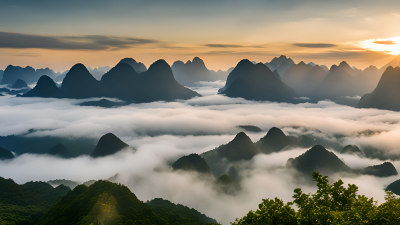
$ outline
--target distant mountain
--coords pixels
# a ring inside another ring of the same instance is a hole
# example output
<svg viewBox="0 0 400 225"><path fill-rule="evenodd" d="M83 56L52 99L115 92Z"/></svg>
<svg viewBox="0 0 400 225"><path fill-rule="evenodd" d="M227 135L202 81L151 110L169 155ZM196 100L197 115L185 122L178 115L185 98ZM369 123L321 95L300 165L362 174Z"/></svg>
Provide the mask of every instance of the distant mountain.
<svg viewBox="0 0 400 225"><path fill-rule="evenodd" d="M82 64L75 64L69 71L64 78L60 89L64 93L65 97L72 98L79 98L98 97L102 97L102 92L100 89L100 84L89 72L86 67Z"/></svg>
<svg viewBox="0 0 400 225"><path fill-rule="evenodd" d="M1 224L13 224L36 225L51 205L55 203L58 199L66 194L70 189L65 186L59 186L55 188L48 184L43 182L30 182L20 185L9 179L0 178L0 216Z"/></svg>
<svg viewBox="0 0 400 225"><path fill-rule="evenodd" d="M62 157L67 158L71 157L71 153L70 152L66 147L66 146L60 143L58 143L49 149L48 154Z"/></svg>
<svg viewBox="0 0 400 225"><path fill-rule="evenodd" d="M17 89L28 88L28 86L26 82L21 79L17 79L10 87L14 89Z"/></svg>
<svg viewBox="0 0 400 225"><path fill-rule="evenodd" d="M312 96L316 98L323 99L325 98L334 100L340 97L351 96L359 96L367 93L372 90L379 78L379 71L374 67L370 67L363 71L355 68L352 68L347 62L343 61L338 65L333 65L330 69L325 78L317 88Z"/></svg>
<svg viewBox="0 0 400 225"><path fill-rule="evenodd" d="M108 134L103 135L98 142L98 143L92 154L91 153L92 157L101 157L114 154L124 148L128 147L128 144L125 143L118 138L118 137L111 133L106 133Z"/></svg>
<svg viewBox="0 0 400 225"><path fill-rule="evenodd" d="M197 154L189 154L191 155L184 156L180 158L172 164L172 168L175 170L193 171L206 174L211 173L211 171L208 165L204 159L200 156Z"/></svg>
<svg viewBox="0 0 400 225"><path fill-rule="evenodd" d="M383 74L378 84L373 92L369 94L364 95L360 100L357 107L364 108L374 108L390 110L394 110L396 111L400 110L400 67L393 68L389 66Z"/></svg>
<svg viewBox="0 0 400 225"><path fill-rule="evenodd" d="M175 79L181 84L187 86L194 86L196 82L203 81L208 81L225 80L227 76L227 72L220 71L216 72L208 69L205 65L202 59L195 57L192 61L188 60L186 63L179 61L174 62L171 68L173 72Z"/></svg>
<svg viewBox="0 0 400 225"><path fill-rule="evenodd" d="M119 224L167 224L204 224L216 221L192 209L181 205L177 205L162 199L155 199L147 203L140 201L126 186L105 181L98 181L88 187L84 185L80 185L66 195L47 212L40 224L45 225L56 224L60 225L79 224L85 225L94 224L110 225Z"/></svg>
<svg viewBox="0 0 400 225"><path fill-rule="evenodd" d="M292 102L295 95L294 91L273 74L273 73L268 67L263 64L254 64L247 60L242 60L237 65L233 71L229 74L224 87L220 89L219 93L232 97L240 97L252 100L260 100L286 102Z"/></svg>
<svg viewBox="0 0 400 225"><path fill-rule="evenodd" d="M244 130L244 131L251 132L255 133L262 132L262 129L256 126L252 125L238 125L237 127Z"/></svg>
<svg viewBox="0 0 400 225"><path fill-rule="evenodd" d="M137 62L132 58L125 58L119 61L121 62L118 63L125 63L129 65L138 73L142 73L146 71L147 70L146 66L142 63L141 62Z"/></svg>
<svg viewBox="0 0 400 225"><path fill-rule="evenodd" d="M274 127L272 127L264 137L259 140L256 144L262 152L266 153L268 154L273 152L277 152L288 146L292 144L292 140L287 136L285 135L281 129Z"/></svg>
<svg viewBox="0 0 400 225"><path fill-rule="evenodd" d="M83 106L93 106L107 108L117 107L120 106L127 105L127 103L125 102L117 101L113 101L106 99L103 98L99 100L89 101L83 102L78 105Z"/></svg>
<svg viewBox="0 0 400 225"><path fill-rule="evenodd" d="M0 70L0 81L2 80L4 72L3 70ZM2 82L0 82L0 83L1 83Z"/></svg>
<svg viewBox="0 0 400 225"><path fill-rule="evenodd" d="M1 84L7 84L11 85L17 81L19 79L20 79L29 84L32 84L37 82L41 75L47 75L51 77L55 77L57 74L52 70L48 68L35 69L29 66L23 68L18 66L9 65L5 70L3 73L3 78L2 76Z"/></svg>
<svg viewBox="0 0 400 225"><path fill-rule="evenodd" d="M211 152L212 153L217 153L218 157L221 158L225 158L231 161L244 160L248 160L254 157L255 155L259 153L259 151L255 145L251 140L244 132L239 132L232 141L224 145L222 145L215 149L208 152L202 154L203 157L207 159Z"/></svg>
<svg viewBox="0 0 400 225"><path fill-rule="evenodd" d="M346 154L351 154L356 155L360 157L364 157L365 156L364 152L360 150L358 146L354 145L349 145L345 146L342 150L341 153Z"/></svg>
<svg viewBox="0 0 400 225"><path fill-rule="evenodd" d="M302 60L300 63L291 65L282 76L282 81L292 88L293 88L295 92L302 96L310 96L321 83L324 79L327 73L327 71L323 68L317 65L309 64L305 64Z"/></svg>
<svg viewBox="0 0 400 225"><path fill-rule="evenodd" d="M372 175L380 177L386 177L398 175L398 173L396 169L391 162L385 162L384 163L377 165L366 167L364 170L364 174Z"/></svg>
<svg viewBox="0 0 400 225"><path fill-rule="evenodd" d="M169 201L159 198L157 198L145 203L150 207L154 213L164 219L170 224L183 224L188 225L211 224L215 224L218 222L211 218L210 218L203 214L192 208L189 208L180 204L175 204Z"/></svg>
<svg viewBox="0 0 400 225"><path fill-rule="evenodd" d="M293 159L294 158L288 159L287 165L289 168L293 168L300 172L308 175L314 172L319 172L323 174L331 174L337 172L349 172L351 169L333 153L327 150L321 145L316 145L307 151L303 154Z"/></svg>
<svg viewBox="0 0 400 225"><path fill-rule="evenodd" d="M89 67L87 68L90 73L92 74L95 79L100 80L104 74L110 70L112 68L108 66L100 66L98 67L94 67L96 68Z"/></svg>
<svg viewBox="0 0 400 225"><path fill-rule="evenodd" d="M3 78L2 79L1 84L8 84L12 85L16 80L21 79L25 81L27 83L35 83L38 79L41 76L37 73L36 73L35 69L29 66L22 68L23 67L8 65L3 74Z"/></svg>
<svg viewBox="0 0 400 225"><path fill-rule="evenodd" d="M64 96L64 93L58 88L56 84L49 76L45 75L41 76L36 85L33 89L22 95L24 97L33 97L56 98L60 98Z"/></svg>
<svg viewBox="0 0 400 225"><path fill-rule="evenodd" d="M384 190L389 191L390 191L394 193L395 194L400 195L400 180L397 180L388 185L386 189Z"/></svg>
<svg viewBox="0 0 400 225"><path fill-rule="evenodd" d="M12 152L2 147L0 147L0 160L9 159L13 159L14 157L14 156Z"/></svg>
<svg viewBox="0 0 400 225"><path fill-rule="evenodd" d="M281 57L275 57L269 62L265 63L265 64L271 71L275 71L281 76L286 73L286 72L291 66L295 64L293 60L283 55L279 56Z"/></svg>
<svg viewBox="0 0 400 225"><path fill-rule="evenodd" d="M28 133L19 135L0 136L0 146L1 146L7 149L12 149L13 152L18 155L25 153L42 154L48 154L50 149L60 143L61 143L68 149L71 154L71 157L76 157L78 156L91 154L96 145L98 140L88 137L75 137L77 138L54 136L42 136L30 135L36 131L31 129Z"/></svg>
<svg viewBox="0 0 400 225"><path fill-rule="evenodd" d="M158 60L150 66L149 70L140 74L137 73L131 66L126 63L120 63L105 74L100 81L96 80L89 72L83 64L77 64L72 67L66 75L59 89L62 94L58 97L71 98L109 97L114 98L119 98L128 102L136 102L167 101L172 101L178 99L188 99L199 95L199 94L177 83L168 64L163 60ZM56 97L53 95L43 95L39 92L34 92L25 96L46 97ZM59 93L53 87L52 91Z"/></svg>

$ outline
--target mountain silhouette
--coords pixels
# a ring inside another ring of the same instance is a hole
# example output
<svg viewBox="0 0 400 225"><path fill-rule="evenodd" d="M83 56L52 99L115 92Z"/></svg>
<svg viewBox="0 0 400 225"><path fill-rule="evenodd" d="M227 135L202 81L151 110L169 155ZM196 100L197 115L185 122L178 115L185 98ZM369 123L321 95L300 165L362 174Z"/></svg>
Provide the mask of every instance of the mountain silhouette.
<svg viewBox="0 0 400 225"><path fill-rule="evenodd" d="M391 162L384 162L384 163L377 165L367 167L364 169L364 173L370 175L372 175L380 177L386 177L398 175L398 173L396 169Z"/></svg>
<svg viewBox="0 0 400 225"><path fill-rule="evenodd" d="M105 74L103 76L101 79L101 87L103 88L105 95L112 97L116 97L125 100L129 100L134 99L140 94L135 86L139 83L139 75L133 67L126 63L119 63Z"/></svg>
<svg viewBox="0 0 400 225"><path fill-rule="evenodd" d="M56 98L60 98L64 97L64 96L63 92L59 89L55 83L49 76L44 75L40 77L40 78L36 85L33 89L22 95L24 97L40 97L49 98L47 97Z"/></svg>
<svg viewBox="0 0 400 225"><path fill-rule="evenodd" d="M13 159L14 157L13 153L10 151L2 147L0 147L0 160L7 159Z"/></svg>
<svg viewBox="0 0 400 225"><path fill-rule="evenodd" d="M222 145L215 149L208 152L202 154L203 157L212 157L216 154L217 157L221 159L224 158L228 159L230 161L244 160L248 160L252 158L257 154L259 153L259 151L255 145L251 140L244 132L239 132L232 141L224 145Z"/></svg>
<svg viewBox="0 0 400 225"><path fill-rule="evenodd" d="M281 150L292 143L291 139L287 136L285 135L281 129L274 127L272 127L263 138L262 138L256 143L259 148L262 152L267 153L277 152Z"/></svg>
<svg viewBox="0 0 400 225"><path fill-rule="evenodd" d="M275 57L269 62L264 64L272 71L276 71L279 76L281 77L291 66L295 64L293 60L292 59L285 56L286 55L282 55L279 57Z"/></svg>
<svg viewBox="0 0 400 225"><path fill-rule="evenodd" d="M242 60L237 65L233 71L228 76L225 86L220 89L219 93L232 97L240 97L251 100L261 100L285 102L292 102L295 95L294 91L273 74L273 72L266 66L260 63L254 64L248 60Z"/></svg>
<svg viewBox="0 0 400 225"><path fill-rule="evenodd" d="M196 154L189 154L191 155L184 156L180 158L172 164L172 168L175 170L195 171L196 172L201 173L205 173L206 174L211 172L209 167L206 162L200 155Z"/></svg>
<svg viewBox="0 0 400 225"><path fill-rule="evenodd" d="M24 68L17 66L10 65L8 66L7 66L3 73L3 77L1 83L2 84L7 84L11 85L19 79L23 80L27 83L35 83L38 79L40 76L40 74L36 73L35 69L29 66L28 66Z"/></svg>
<svg viewBox="0 0 400 225"><path fill-rule="evenodd" d="M252 125L238 125L237 127L245 131L250 132L257 133L262 132L262 129L256 126Z"/></svg>
<svg viewBox="0 0 400 225"><path fill-rule="evenodd" d="M352 154L357 155L361 157L364 157L365 156L364 152L360 150L358 146L354 145L349 145L345 146L342 150L341 153L346 154Z"/></svg>
<svg viewBox="0 0 400 225"><path fill-rule="evenodd" d="M74 65L69 71L64 78L60 89L61 89L65 96L69 98L82 98L97 97L101 97L100 83L92 76L84 65L79 63Z"/></svg>
<svg viewBox="0 0 400 225"><path fill-rule="evenodd" d="M300 63L291 65L282 76L282 81L292 88L293 88L295 92L302 96L308 96L312 95L316 88L321 84L327 73L321 66L310 64L305 64L302 60Z"/></svg>
<svg viewBox="0 0 400 225"><path fill-rule="evenodd" d="M333 153L327 150L321 145L316 145L307 151L303 154L293 159L293 158L289 159L287 165L289 168L293 168L298 171L308 175L314 172L319 172L325 174L331 174L337 172L347 172L351 169L343 162Z"/></svg>
<svg viewBox="0 0 400 225"><path fill-rule="evenodd" d="M316 89L314 93L311 97L319 99L330 99L336 101L340 101L340 97L341 98L348 96L359 96L369 92L373 89L375 85L379 78L379 70L373 67L369 67L364 70L360 70L355 68L352 68L347 62L343 61L338 65L333 65L328 72L324 79L321 83Z"/></svg>
<svg viewBox="0 0 400 225"><path fill-rule="evenodd" d="M203 60L198 57L194 57L192 61L189 60L185 63L181 61L174 62L171 68L174 76L177 81L181 84L187 86L192 86L196 84L196 82L203 81L208 81L225 80L228 73L222 71L216 72L208 69L205 65Z"/></svg>
<svg viewBox="0 0 400 225"><path fill-rule="evenodd" d="M26 82L21 79L17 79L10 87L16 89L28 88L28 86Z"/></svg>
<svg viewBox="0 0 400 225"><path fill-rule="evenodd" d="M376 108L380 109L393 110L397 111L400 110L400 67L392 68L394 67L389 66L383 74L378 84L373 92L369 94L364 95L360 100L357 107L364 108Z"/></svg>
<svg viewBox="0 0 400 225"><path fill-rule="evenodd" d="M170 67L166 61L162 60L158 60L151 65L148 70L140 75L140 86L136 86L138 92L142 95L137 96L137 100L141 102L160 101L158 100L171 101L178 99L188 99L193 97L200 96L198 93L191 90L183 86L176 81L173 75L172 71Z"/></svg>
<svg viewBox="0 0 400 225"><path fill-rule="evenodd" d="M92 153L92 157L101 157L114 154L115 153L129 146L118 138L118 137L111 133L106 133L108 134L103 135L98 142L96 147Z"/></svg>
<svg viewBox="0 0 400 225"><path fill-rule="evenodd" d="M35 91L24 96L29 97L33 96L38 97L54 97L77 98L104 97L119 98L128 102L135 102L139 103L143 102L162 101L172 101L178 99L188 99L200 95L196 92L184 87L177 82L173 76L171 69L167 63L163 60L158 60L150 66L148 71L138 74L128 63L119 63L105 74L103 76L100 81L96 80L89 72L83 64L77 64L72 67L65 76L60 88L61 94L54 88L50 89L58 93L51 93ZM121 60L124 62L130 60Z"/></svg>
<svg viewBox="0 0 400 225"><path fill-rule="evenodd" d="M68 158L71 157L71 154L67 148L63 144L59 143L50 148L48 152L51 155L59 156L64 158Z"/></svg>
<svg viewBox="0 0 400 225"><path fill-rule="evenodd" d="M137 62L132 58L125 58L119 61L121 62L118 63L125 63L129 65L138 73L142 73L146 71L147 70L146 66L142 63L141 62Z"/></svg>

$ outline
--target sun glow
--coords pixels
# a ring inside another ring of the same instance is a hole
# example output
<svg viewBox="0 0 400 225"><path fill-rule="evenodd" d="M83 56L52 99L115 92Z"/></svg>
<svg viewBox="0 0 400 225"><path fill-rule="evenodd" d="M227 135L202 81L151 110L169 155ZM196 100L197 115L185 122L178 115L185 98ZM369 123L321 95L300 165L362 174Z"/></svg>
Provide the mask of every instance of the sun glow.
<svg viewBox="0 0 400 225"><path fill-rule="evenodd" d="M376 51L384 52L393 55L400 55L400 37L392 37L394 38L382 39L372 39L363 41L360 43L361 47L362 47L369 50Z"/></svg>

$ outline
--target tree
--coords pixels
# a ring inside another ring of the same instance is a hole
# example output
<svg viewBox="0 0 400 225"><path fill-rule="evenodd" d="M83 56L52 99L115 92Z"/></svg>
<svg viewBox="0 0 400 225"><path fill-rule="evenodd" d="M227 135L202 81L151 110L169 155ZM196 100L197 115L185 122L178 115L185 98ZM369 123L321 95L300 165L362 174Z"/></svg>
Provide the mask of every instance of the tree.
<svg viewBox="0 0 400 225"><path fill-rule="evenodd" d="M264 199L256 211L250 211L247 215L240 219L236 219L233 225L279 224L297 225L295 224L316 224L327 225L331 224L346 225L352 224L357 225L388 224L400 224L400 199L390 192L387 193L385 202L378 206L374 200L363 195L357 195L358 188L355 184L350 184L345 188L343 181L339 180L330 185L327 176L323 176L315 171L312 176L316 182L317 190L314 194L305 194L300 188L294 189L293 202L285 203L276 197L274 200L268 199Z"/></svg>

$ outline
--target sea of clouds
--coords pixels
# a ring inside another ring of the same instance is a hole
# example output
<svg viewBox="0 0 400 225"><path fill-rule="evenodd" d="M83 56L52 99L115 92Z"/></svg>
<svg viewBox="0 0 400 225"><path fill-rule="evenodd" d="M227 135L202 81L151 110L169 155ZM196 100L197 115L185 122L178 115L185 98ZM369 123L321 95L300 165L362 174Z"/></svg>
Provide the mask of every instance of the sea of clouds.
<svg viewBox="0 0 400 225"><path fill-rule="evenodd" d="M285 167L287 160L303 153L308 149L297 148L268 155L261 154L239 167L244 177L241 183L241 190L235 195L224 194L218 191L209 180L200 178L194 174L172 171L169 164L182 155L205 152L228 142L241 130L236 125L255 125L262 129L263 133L247 133L255 143L273 126L282 128L287 134L296 135L315 131L326 139L334 139L339 135L343 136L341 145L355 144L361 147L372 146L392 155L400 155L400 112L372 109L358 109L333 103L329 101L321 101L315 104L311 103L298 104L259 102L230 98L216 94L218 89L223 86L223 82L204 82L196 90L204 96L184 101L134 104L113 108L107 108L80 106L78 104L86 100L26 98L7 96L0 97L0 136L25 134L32 129L31 136L59 136L71 138L87 137L98 139L105 133L112 132L137 150L126 149L114 155L95 159L85 156L69 159L64 159L46 155L30 154L23 154L10 161L0 161L0 176L13 179L19 183L35 180L45 181L56 179L66 179L82 182L89 180L105 179L116 176L116 181L127 185L140 199L145 201L156 197L160 197L192 207L226 224L243 215L250 209L256 209L262 198L279 197L289 202L295 188L301 187L306 191L311 191L315 188L308 185L298 179L293 172ZM384 188L399 177L380 178L364 175L360 176L337 174L332 177L332 181L341 178L346 183L358 184L361 193L380 201L384 199ZM369 159L351 155L337 154L351 168L360 168L384 162L377 159ZM392 160L395 167L400 171L400 161Z"/></svg>

